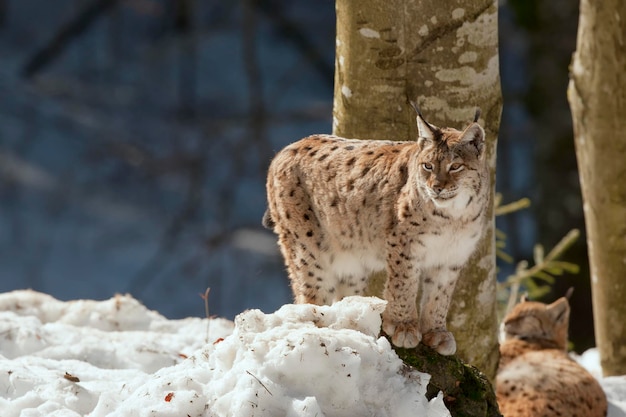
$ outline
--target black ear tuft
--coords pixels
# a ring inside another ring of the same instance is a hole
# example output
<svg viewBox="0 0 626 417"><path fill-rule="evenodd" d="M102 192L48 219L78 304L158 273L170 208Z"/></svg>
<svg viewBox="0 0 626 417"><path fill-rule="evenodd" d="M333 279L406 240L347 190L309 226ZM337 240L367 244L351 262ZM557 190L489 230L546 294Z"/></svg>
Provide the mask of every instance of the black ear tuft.
<svg viewBox="0 0 626 417"><path fill-rule="evenodd" d="M479 119L481 115L481 111L480 108L477 107L475 113L474 119L473 121L474 123L478 122Z"/></svg>
<svg viewBox="0 0 626 417"><path fill-rule="evenodd" d="M415 113L417 113L420 117L422 114L422 113L419 108L418 106L417 108L417 103L412 100L409 100L409 104L411 104L411 108L412 106L414 111L415 109Z"/></svg>

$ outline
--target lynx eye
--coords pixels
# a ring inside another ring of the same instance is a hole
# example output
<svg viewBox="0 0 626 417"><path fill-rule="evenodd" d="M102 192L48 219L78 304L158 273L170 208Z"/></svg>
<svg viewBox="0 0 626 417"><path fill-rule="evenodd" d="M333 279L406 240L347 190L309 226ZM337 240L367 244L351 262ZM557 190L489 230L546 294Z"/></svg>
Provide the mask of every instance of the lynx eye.
<svg viewBox="0 0 626 417"><path fill-rule="evenodd" d="M452 163L449 168L449 172L456 172L460 171L463 167L463 164L459 163Z"/></svg>
<svg viewBox="0 0 626 417"><path fill-rule="evenodd" d="M430 163L423 163L422 166L424 169L424 170L428 171L432 171L433 169L433 165Z"/></svg>

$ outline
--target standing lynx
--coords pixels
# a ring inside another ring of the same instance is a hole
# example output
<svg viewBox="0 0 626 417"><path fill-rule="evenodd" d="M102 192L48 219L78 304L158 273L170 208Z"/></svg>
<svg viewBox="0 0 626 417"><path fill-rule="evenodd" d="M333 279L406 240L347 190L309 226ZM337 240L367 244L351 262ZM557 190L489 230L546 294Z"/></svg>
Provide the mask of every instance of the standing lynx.
<svg viewBox="0 0 626 417"><path fill-rule="evenodd" d="M504 339L500 347L501 356L496 379L496 394L501 413L506 417L601 417L607 415L607 400L604 392L593 376L567 355L567 340L570 308L567 298L563 297L548 305L537 302L522 301L508 314L503 323Z"/></svg>
<svg viewBox="0 0 626 417"><path fill-rule="evenodd" d="M472 123L462 131L450 128L441 129L427 123L418 111L417 121L419 137L415 142L346 139L328 135L313 135L289 145L277 154L270 166L267 181L268 209L262 222L277 233L297 303L329 304L348 295L364 294L370 273L386 269L387 279L384 294L388 304L383 315L383 328L397 347L414 347L421 341L446 356L456 352L454 336L446 328L446 319L451 297L460 271L474 250L485 226L485 216L490 184L484 149L484 131L478 123L479 111ZM418 312L416 302L420 287L422 293Z"/></svg>

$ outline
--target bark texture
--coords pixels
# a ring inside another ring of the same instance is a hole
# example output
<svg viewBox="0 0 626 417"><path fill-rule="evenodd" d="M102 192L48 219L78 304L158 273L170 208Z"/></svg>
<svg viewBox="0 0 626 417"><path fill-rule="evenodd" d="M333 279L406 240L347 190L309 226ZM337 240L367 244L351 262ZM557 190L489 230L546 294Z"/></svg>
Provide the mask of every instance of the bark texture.
<svg viewBox="0 0 626 417"><path fill-rule="evenodd" d="M604 375L626 375L626 261L626 140L623 133L626 128L626 0L608 0L601 2L581 0L577 45L571 69L568 97L573 116L576 151L583 198L591 276L595 331Z"/></svg>
<svg viewBox="0 0 626 417"><path fill-rule="evenodd" d="M497 1L442 0L336 0L337 26L333 130L338 136L367 139L416 140L417 132L414 111L406 100L416 100L427 121L441 127L464 128L472 119L476 107L480 107L483 115L479 122L486 128L487 150L492 172L492 202L495 182L495 165L496 143L502 106L498 62ZM490 225L476 253L462 273L456 289L448 319L450 329L457 339L458 355L467 362L479 368L490 378L494 378L498 358L496 303L495 247L492 205L490 204ZM380 278L375 286L381 287Z"/></svg>

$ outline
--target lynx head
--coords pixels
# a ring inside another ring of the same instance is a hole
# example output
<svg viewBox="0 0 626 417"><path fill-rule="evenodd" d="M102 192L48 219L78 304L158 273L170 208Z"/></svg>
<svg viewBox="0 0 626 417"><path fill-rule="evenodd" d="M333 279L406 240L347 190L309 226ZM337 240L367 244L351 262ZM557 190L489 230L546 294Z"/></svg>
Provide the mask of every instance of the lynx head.
<svg viewBox="0 0 626 417"><path fill-rule="evenodd" d="M483 129L477 122L481 112L477 110L474 120L462 132L452 128L438 128L426 122L416 106L412 103L417 112L418 142L420 150L416 158L417 178L417 186L421 193L428 198L439 208L458 210L465 207L481 192L481 188L486 186L484 179L486 167L485 156L485 133Z"/></svg>
<svg viewBox="0 0 626 417"><path fill-rule="evenodd" d="M568 296L560 298L551 304L546 304L538 302L526 301L524 296L520 303L515 306L505 318L502 324L503 329L503 341L514 339L524 340L529 342L536 343L545 348L555 348L566 350L568 334L569 315L570 311L568 300L569 292Z"/></svg>

